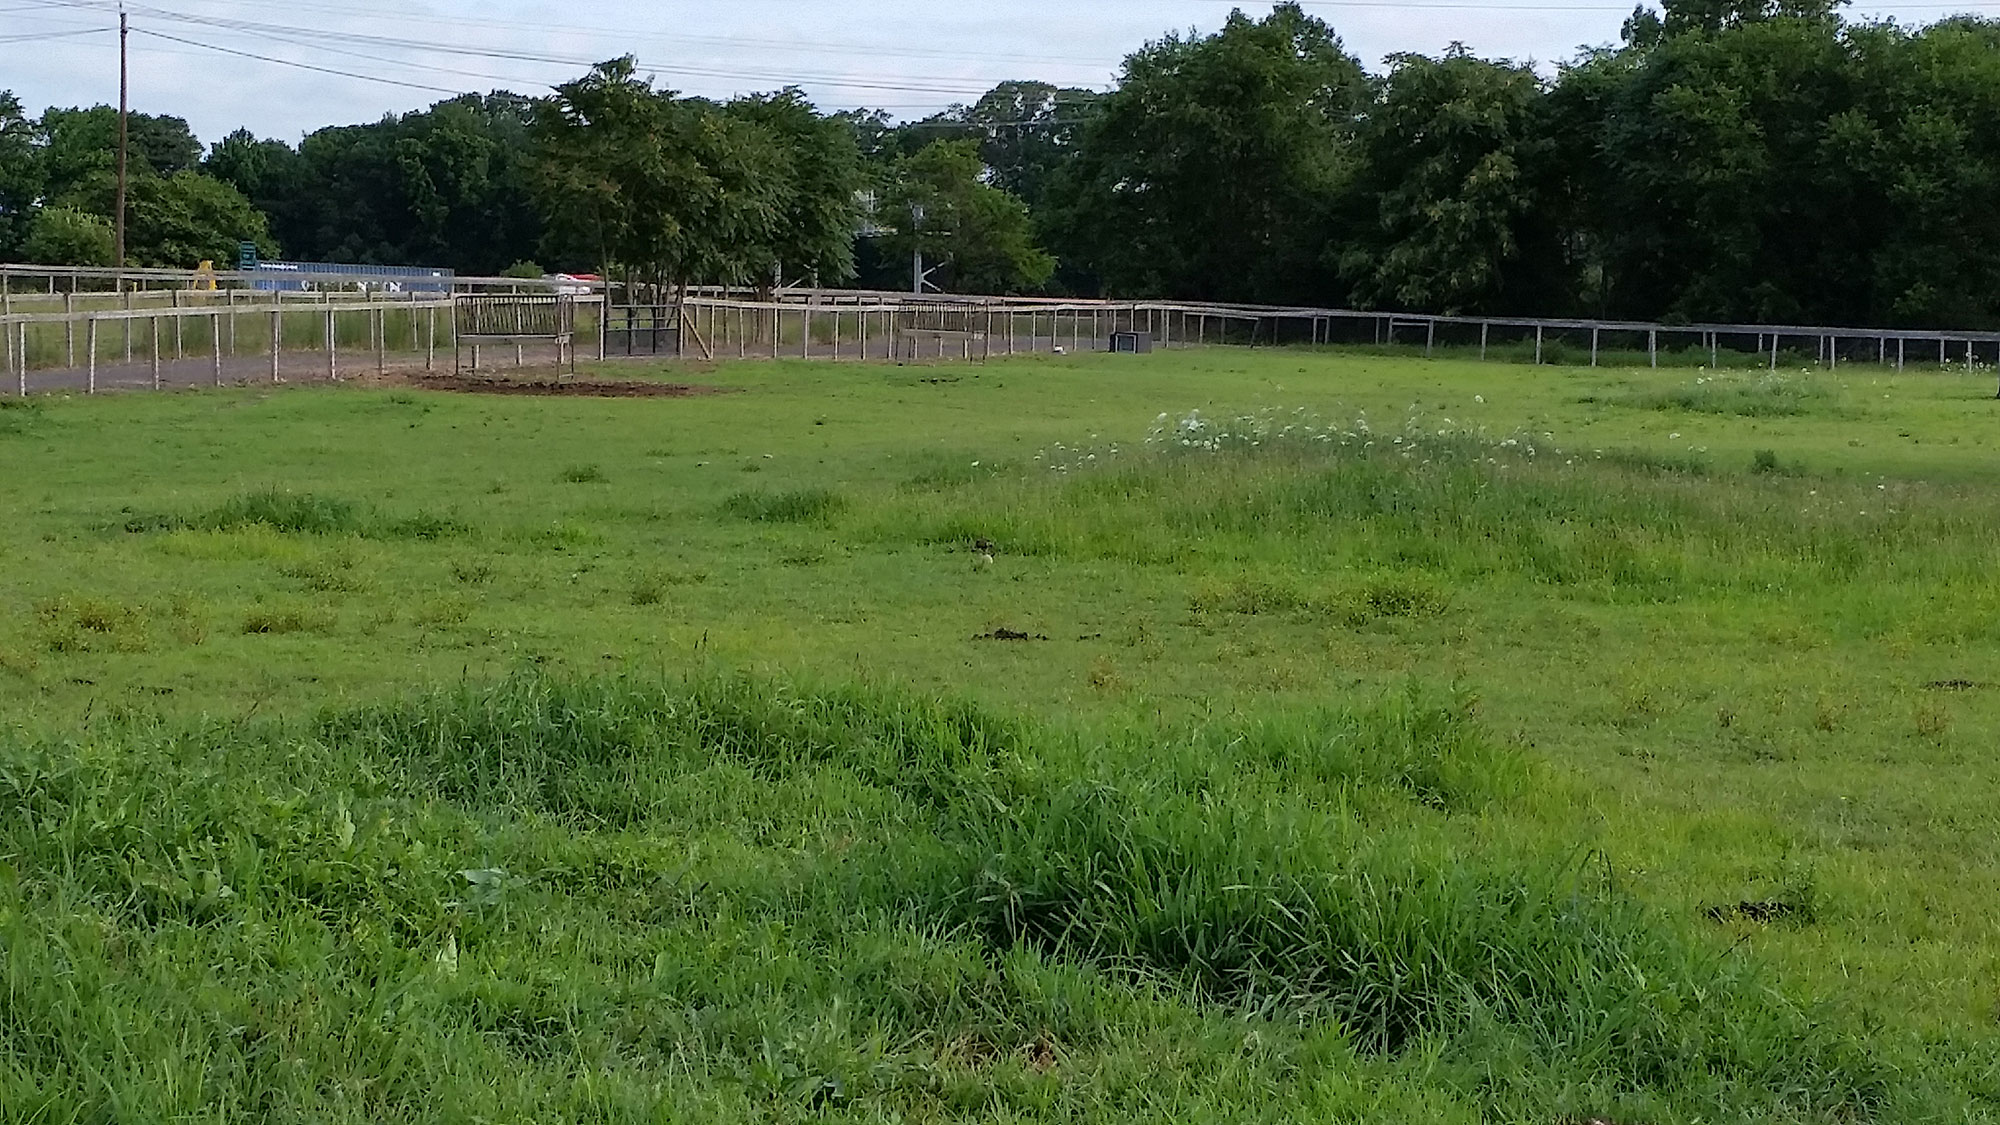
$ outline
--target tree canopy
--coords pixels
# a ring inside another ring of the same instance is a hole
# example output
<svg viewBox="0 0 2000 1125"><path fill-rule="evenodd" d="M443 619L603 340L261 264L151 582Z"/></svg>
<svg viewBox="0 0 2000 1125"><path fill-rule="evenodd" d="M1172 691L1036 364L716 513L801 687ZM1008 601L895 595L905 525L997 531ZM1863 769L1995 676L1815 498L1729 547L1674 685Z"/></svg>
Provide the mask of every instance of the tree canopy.
<svg viewBox="0 0 2000 1125"><path fill-rule="evenodd" d="M300 258L435 265L488 274L529 262L618 272L660 283L768 284L804 280L908 289L912 251L921 250L950 289L1253 301L1427 311L2000 328L2000 26L1967 16L1918 27L1843 19L1838 0L1667 0L1633 13L1619 47L1586 49L1550 74L1464 50L1393 56L1371 77L1327 22L1288 2L1259 19L1235 12L1213 34L1170 33L1134 52L1105 93L1020 78L930 117L899 124L881 111L820 112L795 88L718 103L657 89L630 58L603 63L548 96L470 95L374 123L323 128L294 145L235 132L205 153L180 118L133 114L132 259L176 265L251 238ZM37 119L0 92L0 253L100 257L97 219L106 219L117 115L106 107L47 110Z"/></svg>
<svg viewBox="0 0 2000 1125"><path fill-rule="evenodd" d="M936 141L896 164L882 217L891 229L882 242L891 258L908 261L919 249L927 260L948 270L947 286L965 292L1012 293L1037 289L1051 279L1057 261L1035 243L1028 208L1021 200L984 181L980 152L977 141Z"/></svg>
<svg viewBox="0 0 2000 1125"><path fill-rule="evenodd" d="M1118 293L1260 300L1312 295L1333 299L1323 268L1338 202L1354 171L1354 122L1368 90L1364 72L1325 23L1308 16L1295 4L1281 4L1261 22L1234 12L1219 33L1206 37L1167 36L1128 58L1118 89L1101 100L1053 188L1057 246Z"/></svg>

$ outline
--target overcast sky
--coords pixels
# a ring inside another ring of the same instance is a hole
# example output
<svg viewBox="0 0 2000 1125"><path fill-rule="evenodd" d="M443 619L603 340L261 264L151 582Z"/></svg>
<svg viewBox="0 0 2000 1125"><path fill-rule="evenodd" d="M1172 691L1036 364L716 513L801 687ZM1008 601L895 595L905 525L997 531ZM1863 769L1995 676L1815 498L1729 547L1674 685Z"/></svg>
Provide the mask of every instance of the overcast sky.
<svg viewBox="0 0 2000 1125"><path fill-rule="evenodd" d="M969 100L1001 79L1029 78L1101 88L1111 83L1125 54L1170 30L1213 31L1227 15L1232 0L574 0L155 0L128 2L132 21L132 107L183 116L211 143L238 126L291 141L322 125L358 122L424 106L451 93L502 88L536 94L581 72L589 62L632 52L662 86L716 97L799 84L825 109L877 106L905 119ZM1459 40L1480 55L1550 64L1571 58L1580 47L1612 44L1630 0L1308 0L1308 9L1333 24L1351 51L1373 70L1392 52L1436 52ZM0 89L12 89L33 113L48 105L116 103L116 0L0 0ZM1959 9L2000 13L2000 0L1945 4L1859 4L1855 14L1924 23ZM1270 3L1240 3L1252 15L1269 11Z"/></svg>

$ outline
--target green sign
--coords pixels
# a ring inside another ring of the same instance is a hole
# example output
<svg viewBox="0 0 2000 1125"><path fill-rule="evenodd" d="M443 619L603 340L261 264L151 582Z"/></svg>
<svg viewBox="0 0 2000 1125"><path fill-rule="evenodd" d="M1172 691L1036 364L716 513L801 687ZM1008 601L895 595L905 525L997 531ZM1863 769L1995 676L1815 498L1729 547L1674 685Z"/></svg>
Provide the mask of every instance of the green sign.
<svg viewBox="0 0 2000 1125"><path fill-rule="evenodd" d="M238 271L245 271L257 268L259 261L259 255L256 243L249 241L241 241L238 248Z"/></svg>

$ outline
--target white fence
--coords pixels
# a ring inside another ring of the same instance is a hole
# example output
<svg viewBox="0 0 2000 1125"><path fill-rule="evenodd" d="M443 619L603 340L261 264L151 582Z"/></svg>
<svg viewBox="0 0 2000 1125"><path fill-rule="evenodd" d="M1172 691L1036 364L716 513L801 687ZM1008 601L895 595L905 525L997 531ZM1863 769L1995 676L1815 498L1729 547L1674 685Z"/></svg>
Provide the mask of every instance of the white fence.
<svg viewBox="0 0 2000 1125"><path fill-rule="evenodd" d="M17 393L182 387L236 383L342 379L355 373L436 370L440 354L456 348L453 297L417 294L391 299L382 296L189 290L115 294L61 294L61 310L0 313L0 340L4 340L5 389ZM550 359L523 341L499 350L498 360L519 366L544 364ZM595 336L602 298L578 297L577 306L588 310L589 330Z"/></svg>
<svg viewBox="0 0 2000 1125"><path fill-rule="evenodd" d="M2000 332L1786 325L1670 324L1574 319L1442 316L1304 307L935 295L795 288L768 294L708 287L668 305L608 304L602 292L576 296L575 339L585 358L774 359L892 362L984 361L1003 356L1109 350L1113 334L1136 333L1163 349L1213 345L1359 347L1536 363L1763 367L1866 364L1899 371L1916 364L1964 370L2000 361ZM110 271L40 271L33 292L15 289L29 267L0 267L0 324L7 390L19 393L340 378L360 371L435 370L440 353L457 347L451 296L352 289L303 293L208 286L214 278L185 271L127 271L124 285L94 289ZM518 341L474 353L473 365L545 366L563 360L563 349ZM457 279L463 294L548 293L551 285L505 279Z"/></svg>

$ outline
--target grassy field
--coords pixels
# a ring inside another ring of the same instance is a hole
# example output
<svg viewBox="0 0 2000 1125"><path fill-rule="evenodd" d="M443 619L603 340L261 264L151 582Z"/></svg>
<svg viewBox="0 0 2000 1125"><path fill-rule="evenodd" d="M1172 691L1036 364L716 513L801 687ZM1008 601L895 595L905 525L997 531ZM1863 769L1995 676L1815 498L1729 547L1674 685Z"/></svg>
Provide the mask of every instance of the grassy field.
<svg viewBox="0 0 2000 1125"><path fill-rule="evenodd" d="M6 401L0 420L0 1096L1 1121L1254 1120L1613 1122L1985 1120L2000 1117L2000 574L2000 406L1985 375L1538 368L1299 350L1213 350L901 368L761 362L669 373L727 392L680 399L531 399L340 387Z"/></svg>

